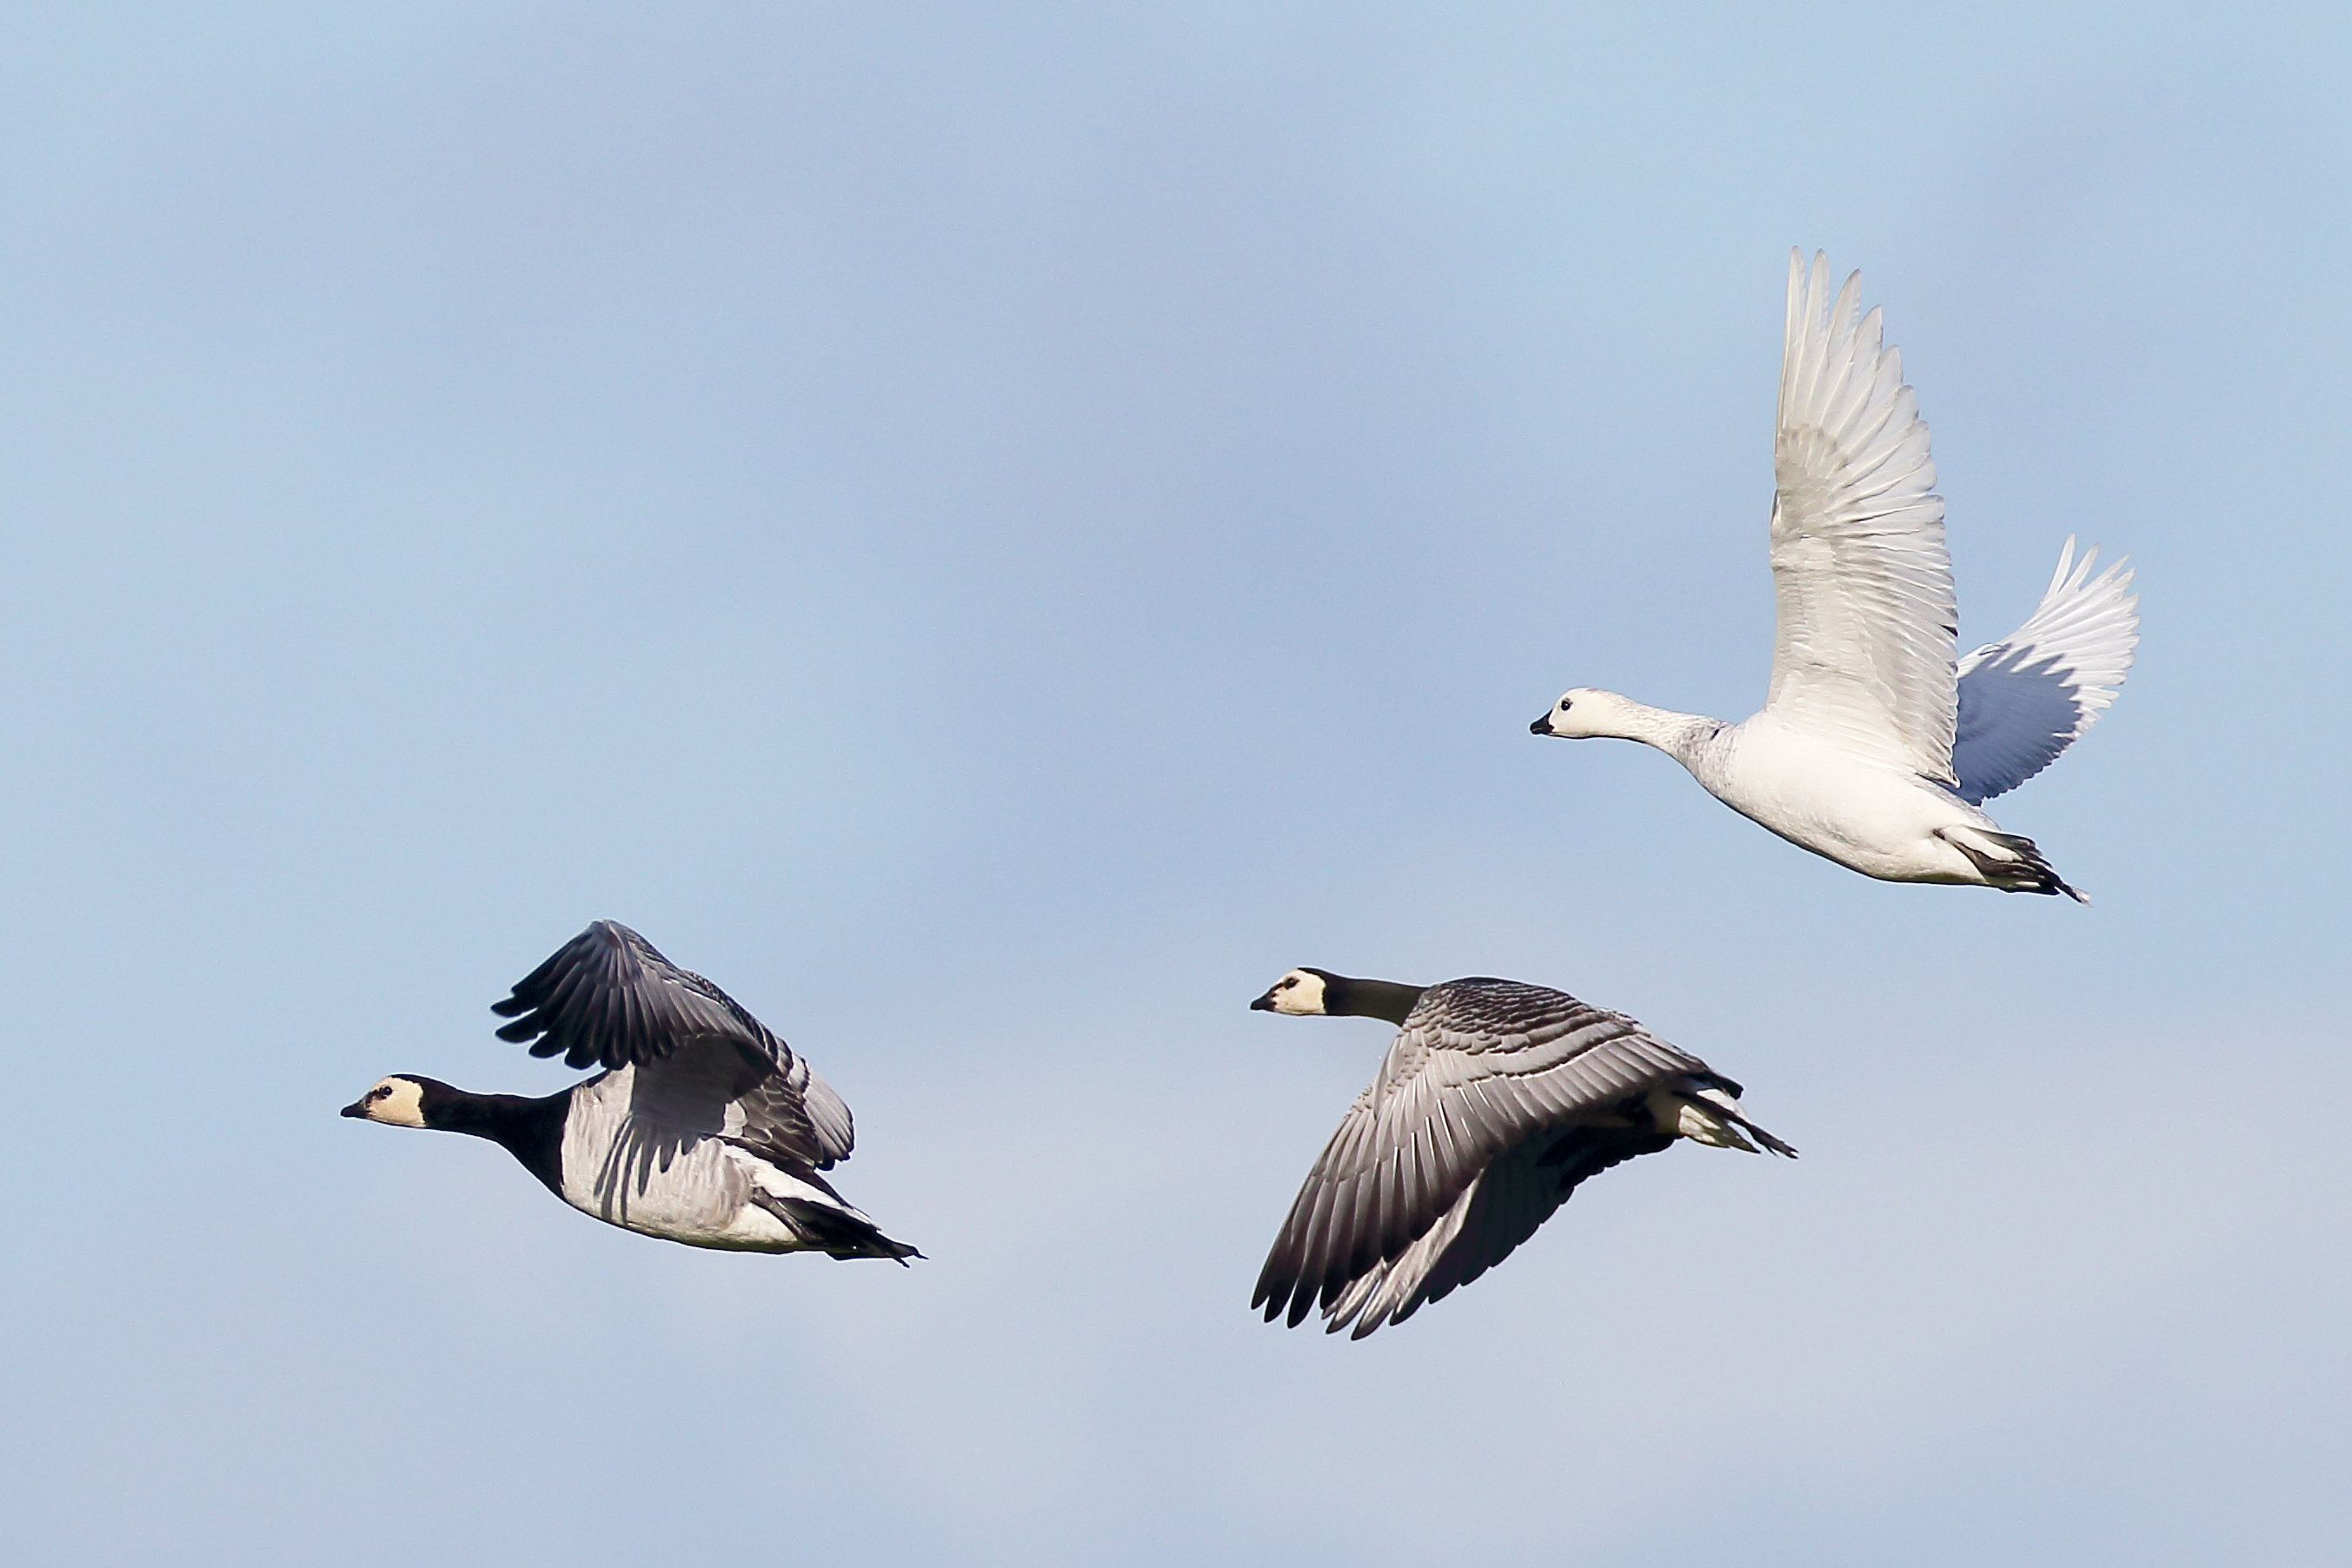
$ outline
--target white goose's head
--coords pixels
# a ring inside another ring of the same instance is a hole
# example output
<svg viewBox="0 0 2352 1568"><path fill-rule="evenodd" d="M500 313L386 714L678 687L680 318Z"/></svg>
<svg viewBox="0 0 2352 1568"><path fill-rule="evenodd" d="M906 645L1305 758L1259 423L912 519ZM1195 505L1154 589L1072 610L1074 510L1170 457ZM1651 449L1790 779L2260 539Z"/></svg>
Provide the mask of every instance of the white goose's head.
<svg viewBox="0 0 2352 1568"><path fill-rule="evenodd" d="M383 1079L355 1102L341 1109L342 1117L362 1119L388 1125L421 1129L429 1127L425 1109L426 1080L405 1076L393 1076Z"/></svg>
<svg viewBox="0 0 2352 1568"><path fill-rule="evenodd" d="M1531 733L1563 738L1629 738L1628 723L1634 718L1638 706L1616 693L1601 689L1573 688L1529 726Z"/></svg>
<svg viewBox="0 0 2352 1568"><path fill-rule="evenodd" d="M1265 994L1251 1004L1253 1010L1266 1010L1292 1016L1326 1016L1327 982L1332 977L1320 971L1304 968L1294 968L1283 976Z"/></svg>

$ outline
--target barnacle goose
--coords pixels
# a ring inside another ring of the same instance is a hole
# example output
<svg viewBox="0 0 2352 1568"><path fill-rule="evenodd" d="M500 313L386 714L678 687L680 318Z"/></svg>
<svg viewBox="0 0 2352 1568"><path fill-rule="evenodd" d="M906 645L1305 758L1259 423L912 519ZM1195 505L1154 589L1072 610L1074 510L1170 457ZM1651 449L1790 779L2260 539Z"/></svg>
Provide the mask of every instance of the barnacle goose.
<svg viewBox="0 0 2352 1568"><path fill-rule="evenodd" d="M802 1058L710 981L676 966L631 928L598 920L518 984L492 1011L515 1020L495 1032L541 1058L562 1054L571 1068L600 1065L606 1070L547 1098L471 1093L416 1074L386 1077L341 1114L391 1125L458 1131L497 1142L563 1201L597 1219L639 1233L698 1247L763 1252L823 1251L836 1258L921 1257L913 1247L888 1237L818 1174L850 1156L854 1134L849 1109Z"/></svg>
<svg viewBox="0 0 2352 1568"><path fill-rule="evenodd" d="M1369 1016L1400 1026L1372 1083L1360 1094L1307 1176L1265 1264L1251 1304L1295 1327L1318 1306L1331 1332L1349 1326L1358 1340L1472 1282L1528 1239L1587 1177L1685 1138L1714 1146L1794 1157L1797 1151L1749 1121L1739 1107L1740 1086L1622 1016L1542 986L1475 976L1423 988L1299 967L1286 973L1251 1007L1294 1016Z"/></svg>
<svg viewBox="0 0 2352 1568"><path fill-rule="evenodd" d="M1601 689L1572 688L1529 727L1541 736L1633 739L1668 752L1718 800L1792 843L1873 878L2083 897L2061 879L2030 839L2004 832L1979 806L2032 777L2091 727L2126 679L2137 641L2137 601L2123 561L2093 577L2095 548L2076 562L2070 536L2040 606L2017 632L1956 662L1956 604L1928 435L1894 348L1883 347L1880 310L1859 314L1859 272L1831 300L1827 258L1817 252L1810 270L1791 253L1775 457L1776 485L1769 532L1779 623L1766 706L1740 723L1648 707Z"/></svg>

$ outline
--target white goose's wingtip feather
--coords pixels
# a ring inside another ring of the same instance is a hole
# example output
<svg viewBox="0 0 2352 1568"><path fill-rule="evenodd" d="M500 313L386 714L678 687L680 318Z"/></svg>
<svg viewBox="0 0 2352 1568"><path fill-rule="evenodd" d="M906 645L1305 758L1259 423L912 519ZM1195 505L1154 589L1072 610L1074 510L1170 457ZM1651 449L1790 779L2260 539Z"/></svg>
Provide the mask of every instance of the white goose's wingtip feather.
<svg viewBox="0 0 2352 1568"><path fill-rule="evenodd" d="M2057 564L2043 597L2044 604L2070 585L2070 580L2077 581L2074 556L2077 537L2070 532L2063 542ZM2099 547L2095 542L2085 554L2080 569L2085 573L2095 560Z"/></svg>
<svg viewBox="0 0 2352 1568"><path fill-rule="evenodd" d="M2070 534L2064 542L2051 581L2029 625L2063 601L2075 599L2095 604L2101 614L2113 614L2119 605L2125 611L2137 612L2137 595L2127 595L2134 575L2128 555L2119 556L2094 579L2092 575L2103 547L2095 542L2076 559L2076 536ZM2131 616L2136 640L2136 613Z"/></svg>

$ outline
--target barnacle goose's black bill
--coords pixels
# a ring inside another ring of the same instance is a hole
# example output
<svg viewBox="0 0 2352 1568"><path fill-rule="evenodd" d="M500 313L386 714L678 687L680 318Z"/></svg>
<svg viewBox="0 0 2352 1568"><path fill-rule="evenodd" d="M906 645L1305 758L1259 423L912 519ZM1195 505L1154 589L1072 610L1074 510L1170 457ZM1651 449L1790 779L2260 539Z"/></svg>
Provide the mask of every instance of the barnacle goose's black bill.
<svg viewBox="0 0 2352 1568"><path fill-rule="evenodd" d="M341 1109L339 1114L345 1118L364 1118L366 1111L367 1101L364 1095L362 1099Z"/></svg>
<svg viewBox="0 0 2352 1568"><path fill-rule="evenodd" d="M1250 1006L1252 1010L1274 1011L1275 1007L1276 988L1270 988L1267 992L1251 1003Z"/></svg>
<svg viewBox="0 0 2352 1568"><path fill-rule="evenodd" d="M1537 735L1546 735L1551 733L1550 722L1551 719L1551 710L1548 710L1529 725L1530 732Z"/></svg>

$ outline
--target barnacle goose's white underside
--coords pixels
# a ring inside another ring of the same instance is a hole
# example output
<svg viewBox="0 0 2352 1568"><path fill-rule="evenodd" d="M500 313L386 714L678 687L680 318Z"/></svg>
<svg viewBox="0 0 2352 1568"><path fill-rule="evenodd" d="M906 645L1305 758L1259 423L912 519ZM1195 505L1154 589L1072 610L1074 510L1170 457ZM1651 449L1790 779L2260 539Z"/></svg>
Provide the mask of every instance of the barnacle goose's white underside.
<svg viewBox="0 0 2352 1568"><path fill-rule="evenodd" d="M602 1221L646 1235L703 1247L772 1252L822 1250L837 1258L920 1257L913 1247L887 1237L818 1173L848 1158L855 1140L849 1109L801 1057L710 981L674 965L633 930L599 920L538 967L493 1009L516 1020L496 1033L576 1068L602 1066L605 1071L548 1098L473 1094L415 1074L386 1078L341 1113L389 1124L466 1132L499 1142L565 1202Z"/></svg>
<svg viewBox="0 0 2352 1568"><path fill-rule="evenodd" d="M1287 973L1251 1005L1293 1016L1374 1016L1400 1026L1373 1081L1359 1096L1306 1179L1264 1267L1251 1304L1295 1327L1318 1307L1331 1332L1347 1327L1359 1339L1475 1280L1526 1241L1587 1177L1685 1138L1719 1147L1795 1155L1795 1150L1751 1122L1738 1106L1739 1085L1622 1016L1541 986L1479 976L1422 988L1300 968Z"/></svg>
<svg viewBox="0 0 2352 1568"><path fill-rule="evenodd" d="M2029 839L2003 832L1979 805L2031 778L2091 727L2126 678L2137 639L2137 602L2124 562L2093 577L2095 548L2076 563L2071 536L2041 605L2017 632L1956 662L1956 605L1929 437L1895 349L1883 346L1880 310L1859 314L1859 272L1831 300L1827 258L1818 252L1809 271L1791 252L1769 542L1779 621L1766 707L1739 724L1649 707L1599 689L1572 689L1530 727L1538 734L1637 740L1669 752L1723 803L1797 845L1874 878L2082 896L2062 880Z"/></svg>

